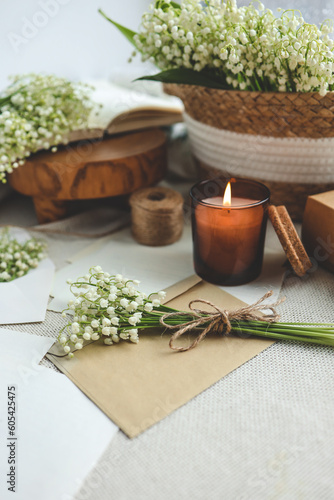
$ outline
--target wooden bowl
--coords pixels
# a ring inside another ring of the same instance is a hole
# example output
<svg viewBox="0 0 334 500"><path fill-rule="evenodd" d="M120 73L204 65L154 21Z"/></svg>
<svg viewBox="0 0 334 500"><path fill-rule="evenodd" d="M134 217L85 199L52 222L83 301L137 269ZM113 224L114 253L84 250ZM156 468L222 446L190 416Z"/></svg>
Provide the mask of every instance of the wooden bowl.
<svg viewBox="0 0 334 500"><path fill-rule="evenodd" d="M166 138L164 132L159 129L151 129L145 131L130 133L95 141L82 141L60 148L55 154L48 151L41 151L33 155L20 167L14 170L9 177L9 182L13 188L22 194L32 196L39 223L51 222L66 217L66 201L100 198L130 194L140 188L154 185L162 179L167 169Z"/></svg>

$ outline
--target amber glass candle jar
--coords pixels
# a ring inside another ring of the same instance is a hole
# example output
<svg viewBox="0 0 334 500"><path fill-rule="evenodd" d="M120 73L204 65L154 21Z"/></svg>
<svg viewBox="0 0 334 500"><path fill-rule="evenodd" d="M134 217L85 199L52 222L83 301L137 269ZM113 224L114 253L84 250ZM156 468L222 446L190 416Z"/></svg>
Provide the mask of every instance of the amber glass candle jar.
<svg viewBox="0 0 334 500"><path fill-rule="evenodd" d="M194 260L195 271L201 278L209 282L220 285L240 285L252 281L261 273L267 217L267 208L269 204L270 194L269 189L261 183L252 180L219 178L200 182L193 186L190 192L192 207L192 221Z"/></svg>

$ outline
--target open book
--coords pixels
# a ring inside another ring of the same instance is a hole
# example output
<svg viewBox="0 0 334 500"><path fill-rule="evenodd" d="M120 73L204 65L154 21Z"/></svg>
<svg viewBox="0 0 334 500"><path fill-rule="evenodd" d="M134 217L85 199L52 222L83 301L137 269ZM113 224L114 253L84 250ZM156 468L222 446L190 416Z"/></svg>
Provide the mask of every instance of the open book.
<svg viewBox="0 0 334 500"><path fill-rule="evenodd" d="M93 85L95 89L92 95L92 99L102 107L97 112L95 111L90 115L88 129L83 129L71 132L69 138L70 142L78 140L103 137L104 133L111 134L115 134L153 127L166 126L182 121L183 105L179 99L162 93L158 96L134 90L103 80L101 80L87 82Z"/></svg>

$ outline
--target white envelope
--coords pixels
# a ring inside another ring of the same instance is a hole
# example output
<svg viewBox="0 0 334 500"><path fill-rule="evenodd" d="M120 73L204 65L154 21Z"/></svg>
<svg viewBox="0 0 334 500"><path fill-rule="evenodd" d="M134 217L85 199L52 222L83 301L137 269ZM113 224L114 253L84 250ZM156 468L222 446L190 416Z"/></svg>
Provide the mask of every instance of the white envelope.
<svg viewBox="0 0 334 500"><path fill-rule="evenodd" d="M64 375L37 364L55 340L20 332L0 329L0 392L2 396L0 400L0 426L3 444L0 448L0 499L5 500L9 499L24 500L30 499L39 500L71 500L81 486L86 476L96 464L101 455L119 429ZM10 452L8 446L12 441L15 436L15 492L8 490L7 474L10 470L8 458ZM8 387L15 386L15 431L8 427ZM10 430L15 435L8 436Z"/></svg>
<svg viewBox="0 0 334 500"><path fill-rule="evenodd" d="M2 325L39 322L44 321L50 292L54 275L55 267L52 261L48 257L39 263L38 267L30 271L25 275L10 282L0 283L0 324ZM10 234L21 242L30 238L29 234L23 230L15 228L10 228Z"/></svg>

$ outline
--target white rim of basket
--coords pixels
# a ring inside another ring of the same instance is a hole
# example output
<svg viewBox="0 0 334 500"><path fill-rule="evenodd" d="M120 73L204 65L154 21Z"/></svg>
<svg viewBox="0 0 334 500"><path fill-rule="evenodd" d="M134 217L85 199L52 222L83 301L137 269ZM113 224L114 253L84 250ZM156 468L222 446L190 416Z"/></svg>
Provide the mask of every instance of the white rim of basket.
<svg viewBox="0 0 334 500"><path fill-rule="evenodd" d="M215 128L195 120L184 112L184 119L188 129L190 144L195 157L210 167L235 175L245 176L270 181L287 182L307 184L322 183L334 183L334 138L323 138L319 139L307 138L280 138L238 133Z"/></svg>

